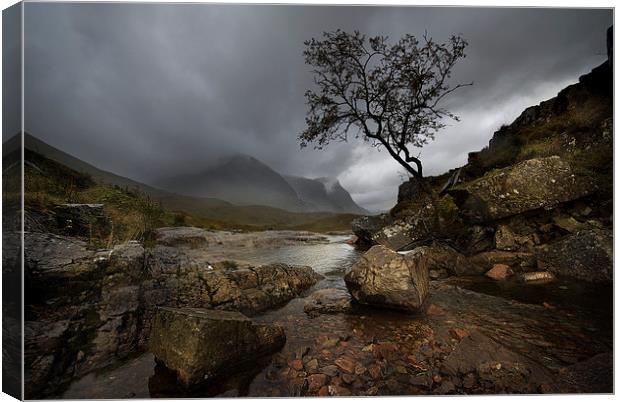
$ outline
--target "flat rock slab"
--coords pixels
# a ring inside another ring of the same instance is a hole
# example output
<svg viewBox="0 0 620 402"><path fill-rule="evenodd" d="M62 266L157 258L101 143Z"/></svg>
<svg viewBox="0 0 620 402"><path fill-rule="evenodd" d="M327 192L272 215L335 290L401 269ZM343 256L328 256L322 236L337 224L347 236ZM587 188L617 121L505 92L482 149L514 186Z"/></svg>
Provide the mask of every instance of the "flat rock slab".
<svg viewBox="0 0 620 402"><path fill-rule="evenodd" d="M175 371L179 382L187 388L214 378L230 369L242 364L250 362L260 356L275 352L284 345L286 339L283 327L274 325L254 323L241 313L226 311L186 308L179 309L175 308L161 307L157 312L149 342L149 346L157 361L169 369Z"/></svg>

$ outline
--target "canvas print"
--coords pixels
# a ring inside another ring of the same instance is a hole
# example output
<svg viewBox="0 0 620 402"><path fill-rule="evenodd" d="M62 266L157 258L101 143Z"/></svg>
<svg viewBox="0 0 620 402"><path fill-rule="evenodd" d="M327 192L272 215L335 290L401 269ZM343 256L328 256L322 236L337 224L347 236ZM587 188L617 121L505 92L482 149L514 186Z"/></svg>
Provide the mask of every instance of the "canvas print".
<svg viewBox="0 0 620 402"><path fill-rule="evenodd" d="M3 11L3 392L24 399L79 399L437 395L613 393L613 9L208 4L24 2Z"/></svg>

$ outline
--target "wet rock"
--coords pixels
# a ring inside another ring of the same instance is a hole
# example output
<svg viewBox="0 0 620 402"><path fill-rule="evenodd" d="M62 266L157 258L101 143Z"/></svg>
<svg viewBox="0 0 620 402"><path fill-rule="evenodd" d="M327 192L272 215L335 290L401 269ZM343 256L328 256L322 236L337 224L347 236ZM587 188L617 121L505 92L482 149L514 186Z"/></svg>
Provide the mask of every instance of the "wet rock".
<svg viewBox="0 0 620 402"><path fill-rule="evenodd" d="M469 333L467 330L460 328L453 328L455 329L451 329L450 332L453 337L458 340L461 340L470 334Z"/></svg>
<svg viewBox="0 0 620 402"><path fill-rule="evenodd" d="M189 308L180 309L172 308L160 308L157 313L150 339L149 347L155 358L169 369L175 371L179 382L187 387L195 385L212 378L239 364L252 361L258 356L274 352L282 347L285 341L285 335L282 327L266 324L255 324L241 313Z"/></svg>
<svg viewBox="0 0 620 402"><path fill-rule="evenodd" d="M527 272L520 275L521 281L526 282L549 281L555 280L555 276L553 273L546 271L536 271L532 272Z"/></svg>
<svg viewBox="0 0 620 402"><path fill-rule="evenodd" d="M479 179L455 187L448 192L455 200L463 215L473 222L485 222L499 219L538 209L550 209L562 203L578 199L592 193L596 188L591 178L579 175L564 161L557 156L542 158L530 159L509 167L489 172Z"/></svg>
<svg viewBox="0 0 620 402"><path fill-rule="evenodd" d="M388 214L379 214L381 215L369 216L363 216L352 221L352 230L358 239L358 244L370 246L374 244L373 236L392 220Z"/></svg>
<svg viewBox="0 0 620 402"><path fill-rule="evenodd" d="M493 268L494 265L499 264L509 265L515 271L527 270L536 265L536 259L534 253L524 252L514 252L494 250L477 254L468 258L471 274L482 274Z"/></svg>
<svg viewBox="0 0 620 402"><path fill-rule="evenodd" d="M596 355L591 358L561 369L559 375L561 385L559 387L563 392L570 393L613 393L613 353L602 353Z"/></svg>
<svg viewBox="0 0 620 402"><path fill-rule="evenodd" d="M456 388L453 382L451 381L444 381L446 382L442 382L440 386L434 390L434 393L440 395L445 395L450 394L455 392Z"/></svg>
<svg viewBox="0 0 620 402"><path fill-rule="evenodd" d="M401 255L382 246L375 246L365 253L345 276L345 282L354 299L361 303L408 311L416 311L421 307L427 296L429 287L428 268L428 260L423 253L412 252L405 255Z"/></svg>
<svg viewBox="0 0 620 402"><path fill-rule="evenodd" d="M348 373L354 373L355 371L356 363L350 359L346 358L342 358L336 359L334 363L342 370Z"/></svg>
<svg viewBox="0 0 620 402"><path fill-rule="evenodd" d="M313 374L308 377L308 391L313 393L317 392L327 383L328 377L324 374Z"/></svg>
<svg viewBox="0 0 620 402"><path fill-rule="evenodd" d="M156 230L156 240L159 245L172 247L179 246L183 246L195 248L200 247L206 247L208 244L207 240L208 236L208 231L194 227L164 227Z"/></svg>
<svg viewBox="0 0 620 402"><path fill-rule="evenodd" d="M319 368L319 372L324 374L330 377L332 377L336 376L339 372L339 370L337 366L335 365L329 365Z"/></svg>
<svg viewBox="0 0 620 402"><path fill-rule="evenodd" d="M510 350L484 335L476 331L461 340L454 351L450 353L443 363L441 371L451 376L461 376L474 372L484 382L498 392L535 392L542 383L550 381L552 377L549 371L537 363L525 357Z"/></svg>
<svg viewBox="0 0 620 402"><path fill-rule="evenodd" d="M352 392L348 389L344 387L336 385L329 385L328 387L329 395L332 396L350 396Z"/></svg>
<svg viewBox="0 0 620 402"><path fill-rule="evenodd" d="M512 274L512 270L508 265L502 264L495 264L492 269L486 272L485 276L498 281L505 280Z"/></svg>
<svg viewBox="0 0 620 402"><path fill-rule="evenodd" d="M584 229L588 226L579 222L570 216L555 216L553 219L555 226L563 230L568 233L576 233Z"/></svg>
<svg viewBox="0 0 620 402"><path fill-rule="evenodd" d="M288 362L289 367L290 367L295 370L299 371L303 370L304 366L302 360L297 359Z"/></svg>
<svg viewBox="0 0 620 402"><path fill-rule="evenodd" d="M432 246L422 246L413 250L413 252L424 256L429 271L448 272L454 275L470 275L477 272L473 272L476 266L472 266L466 256L460 253L451 247L443 244L436 244ZM439 277L444 276L440 274Z"/></svg>
<svg viewBox="0 0 620 402"><path fill-rule="evenodd" d="M329 288L327 289L321 289L316 291L306 298L304 305L304 310L309 316L314 318L322 314L331 314L346 313L351 310L351 297L349 293L340 289Z"/></svg>
<svg viewBox="0 0 620 402"><path fill-rule="evenodd" d="M554 243L543 246L537 254L539 269L549 271L560 275L590 282L604 282L611 281L613 276L613 234L611 230L601 229L594 229L590 230L584 230L564 238Z"/></svg>

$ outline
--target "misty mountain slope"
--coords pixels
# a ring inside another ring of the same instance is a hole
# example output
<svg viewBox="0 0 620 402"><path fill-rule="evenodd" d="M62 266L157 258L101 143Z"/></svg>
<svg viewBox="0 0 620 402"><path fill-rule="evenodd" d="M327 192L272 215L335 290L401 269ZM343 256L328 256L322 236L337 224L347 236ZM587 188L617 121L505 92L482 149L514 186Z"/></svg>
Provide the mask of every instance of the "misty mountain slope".
<svg viewBox="0 0 620 402"><path fill-rule="evenodd" d="M253 157L241 153L230 157L221 159L218 163L197 173L181 175L158 181L154 185L173 192L190 196L205 197L211 197L228 201L236 205L261 205L284 209L295 212L327 212L365 214L369 213L355 203L348 192L342 187L338 181L327 178L313 179L290 176L283 176L264 163Z"/></svg>
<svg viewBox="0 0 620 402"><path fill-rule="evenodd" d="M336 212L344 212L362 214L368 214L368 211L357 205L348 192L342 187L338 181L325 178L310 179L301 177L291 176L283 176L287 181L295 190L300 198L312 208L318 210Z"/></svg>
<svg viewBox="0 0 620 402"><path fill-rule="evenodd" d="M133 180L98 168L48 144L25 132L24 137L24 142L25 148L36 152L46 157L81 173L85 173L91 176L97 181L104 183L132 189L138 189L153 198L165 203L174 204L171 200L176 200L181 202L185 205L190 205L199 204L203 207L221 207L230 206L230 203L216 199L203 198L199 200L191 199L156 188L147 185ZM15 144L19 145L19 136L17 135L3 143L3 148L11 147ZM167 205L172 208L175 205Z"/></svg>
<svg viewBox="0 0 620 402"><path fill-rule="evenodd" d="M223 159L216 165L198 173L182 175L159 181L156 185L174 192L190 196L219 198L237 205L262 205L285 209L291 211L301 211L306 209L304 204L295 191L283 177L265 164L250 156L239 154Z"/></svg>

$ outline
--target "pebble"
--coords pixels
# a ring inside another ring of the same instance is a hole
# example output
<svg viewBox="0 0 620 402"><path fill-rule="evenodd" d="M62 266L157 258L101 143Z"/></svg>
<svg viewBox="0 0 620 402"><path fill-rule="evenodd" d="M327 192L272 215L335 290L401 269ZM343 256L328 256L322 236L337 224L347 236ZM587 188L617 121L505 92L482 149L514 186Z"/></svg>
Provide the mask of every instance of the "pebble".
<svg viewBox="0 0 620 402"><path fill-rule="evenodd" d="M316 392L320 390L327 382L328 378L325 374L312 374L307 378L308 382L309 392Z"/></svg>
<svg viewBox="0 0 620 402"><path fill-rule="evenodd" d="M355 371L356 363L346 358L340 358L335 360L335 364L344 371L348 373L354 373Z"/></svg>
<svg viewBox="0 0 620 402"><path fill-rule="evenodd" d="M319 370L320 372L329 376L332 377L337 375L339 371L337 366L333 365L330 365L322 367Z"/></svg>
<svg viewBox="0 0 620 402"><path fill-rule="evenodd" d="M469 332L466 330L459 328L455 328L450 330L450 332L453 337L458 340L461 340L469 335Z"/></svg>
<svg viewBox="0 0 620 402"><path fill-rule="evenodd" d="M304 368L302 360L297 359L288 362L289 367L295 370L300 371Z"/></svg>

